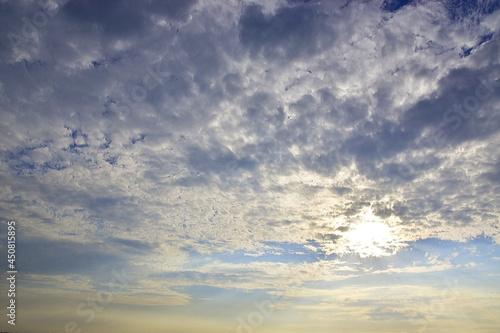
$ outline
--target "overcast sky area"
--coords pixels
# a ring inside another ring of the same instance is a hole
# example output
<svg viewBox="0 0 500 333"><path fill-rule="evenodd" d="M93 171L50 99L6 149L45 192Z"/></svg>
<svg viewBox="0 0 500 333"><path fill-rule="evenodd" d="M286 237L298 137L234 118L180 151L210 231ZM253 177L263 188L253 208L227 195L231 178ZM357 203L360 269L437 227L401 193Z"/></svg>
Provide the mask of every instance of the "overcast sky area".
<svg viewBox="0 0 500 333"><path fill-rule="evenodd" d="M1 279L1 331L69 333L170 332L187 333L380 332L389 333L458 332L493 333L500 328L500 1L482 0L347 0L337 1L301 0L174 0L114 1L82 0L0 0L0 253L3 275L7 271L7 221L16 221L17 317L15 328L6 322L7 280Z"/></svg>

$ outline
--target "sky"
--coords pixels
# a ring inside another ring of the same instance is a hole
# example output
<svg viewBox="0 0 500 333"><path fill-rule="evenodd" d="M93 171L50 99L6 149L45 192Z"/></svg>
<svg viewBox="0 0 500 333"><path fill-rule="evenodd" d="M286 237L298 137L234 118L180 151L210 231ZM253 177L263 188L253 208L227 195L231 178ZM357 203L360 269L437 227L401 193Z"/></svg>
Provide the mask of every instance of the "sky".
<svg viewBox="0 0 500 333"><path fill-rule="evenodd" d="M482 0L331 0L226 0L112 0L0 0L0 255L3 276L7 276L8 221L16 222L16 326L7 323L8 280L0 279L1 331L31 333L131 332L216 333L349 332L353 333L498 332L500 325L500 1Z"/></svg>

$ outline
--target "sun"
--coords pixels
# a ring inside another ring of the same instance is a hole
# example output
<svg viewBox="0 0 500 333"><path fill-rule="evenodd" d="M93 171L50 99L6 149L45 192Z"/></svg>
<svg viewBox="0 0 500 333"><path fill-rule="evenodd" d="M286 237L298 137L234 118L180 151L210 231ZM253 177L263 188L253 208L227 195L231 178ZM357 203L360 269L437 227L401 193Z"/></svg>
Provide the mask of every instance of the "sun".
<svg viewBox="0 0 500 333"><path fill-rule="evenodd" d="M394 255L402 249L408 246L408 239L399 217L394 215L388 216L380 216L374 213L371 206L363 208L355 215L344 218L335 219L332 223L336 228L337 232L332 239L324 245L326 255L335 253L341 256L349 254L355 254L362 258L373 257L382 257Z"/></svg>
<svg viewBox="0 0 500 333"><path fill-rule="evenodd" d="M351 229L346 233L345 238L348 240L346 245L351 252L357 253L362 257L367 257L371 256L376 257L391 255L393 253L388 250L391 245L394 236L389 226L382 222L371 221L369 222L360 222L351 226Z"/></svg>

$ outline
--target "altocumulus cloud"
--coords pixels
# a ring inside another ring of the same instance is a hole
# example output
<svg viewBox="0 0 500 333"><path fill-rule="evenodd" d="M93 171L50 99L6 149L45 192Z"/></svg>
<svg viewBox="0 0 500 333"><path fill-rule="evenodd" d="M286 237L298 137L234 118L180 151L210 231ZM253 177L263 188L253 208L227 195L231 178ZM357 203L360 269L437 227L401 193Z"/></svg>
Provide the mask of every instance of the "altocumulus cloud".
<svg viewBox="0 0 500 333"><path fill-rule="evenodd" d="M275 272L288 276L291 268L300 282L322 279L342 280L367 271L337 258L359 255L374 245L385 256L403 252L412 242L429 239L463 242L481 236L500 244L498 206L500 191L499 129L500 123L499 3L488 1L307 1L131 1L50 0L37 2L2 1L0 9L0 183L0 217L18 221L24 250L40 258L26 262L26 271L34 276L75 274L102 277L106 267L144 268L149 274L138 286L137 296L163 287L169 304L187 304L189 297L173 289L195 285L248 289L283 288ZM353 244L356 226L365 223L385 226L383 238L356 239L356 243L371 242L361 253ZM378 319L392 316L397 310L372 307L370 314ZM58 263L50 263L57 252L62 254ZM388 273L406 270L387 267ZM448 269L447 261L435 264Z"/></svg>

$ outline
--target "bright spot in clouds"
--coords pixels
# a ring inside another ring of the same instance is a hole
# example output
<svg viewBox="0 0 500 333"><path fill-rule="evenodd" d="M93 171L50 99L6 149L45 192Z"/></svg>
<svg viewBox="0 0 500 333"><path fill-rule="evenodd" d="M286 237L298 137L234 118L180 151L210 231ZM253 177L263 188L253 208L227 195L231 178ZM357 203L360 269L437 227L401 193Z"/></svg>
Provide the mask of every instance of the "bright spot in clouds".
<svg viewBox="0 0 500 333"><path fill-rule="evenodd" d="M358 254L362 257L372 256L377 257L390 255L391 253L387 252L386 248L388 247L395 236L391 232L390 228L385 223L379 222L361 222L351 227L352 228L345 236L347 239L347 247L353 252Z"/></svg>
<svg viewBox="0 0 500 333"><path fill-rule="evenodd" d="M363 258L368 257L377 257L393 255L401 248L407 245L401 241L401 235L399 235L395 228L389 225L390 222L394 223L391 219L385 220L373 214L371 207L366 207L355 217L355 221L351 223L349 230L343 235L344 241L340 243L345 247L344 250L347 253L353 253L358 255Z"/></svg>
<svg viewBox="0 0 500 333"><path fill-rule="evenodd" d="M433 0L146 0L70 0L0 1L0 256L6 265L7 221L16 220L19 263L18 332L126 332L316 332L450 332L499 333L500 264L500 1ZM116 293L77 311L78 303L102 299L101 294L116 278L114 271L138 277L113 286ZM13 331L3 314L0 331ZM443 300L441 294L456 295L459 285L461 298ZM0 295L6 297L7 280L0 281ZM287 296L270 304L270 294Z"/></svg>

